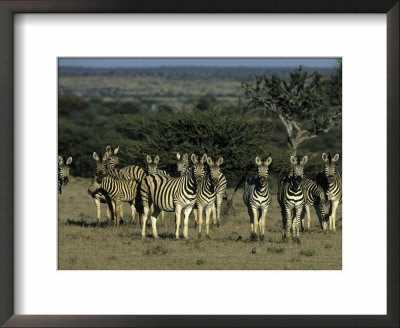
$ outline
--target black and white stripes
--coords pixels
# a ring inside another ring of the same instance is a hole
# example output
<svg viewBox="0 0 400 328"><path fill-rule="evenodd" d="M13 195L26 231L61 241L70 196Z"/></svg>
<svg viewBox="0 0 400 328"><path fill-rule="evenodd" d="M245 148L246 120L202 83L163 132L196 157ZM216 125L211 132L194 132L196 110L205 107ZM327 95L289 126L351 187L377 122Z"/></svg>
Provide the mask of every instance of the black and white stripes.
<svg viewBox="0 0 400 328"><path fill-rule="evenodd" d="M207 157L206 155L203 155L201 160L199 161L196 155L192 154L191 158L192 164L188 171L188 173L177 178L169 178L157 174L148 176L141 182L140 193L143 205L142 228L142 238L144 238L147 218L149 213L149 209L152 203L154 204L154 211L151 216L151 220L154 238L158 238L156 223L157 218L161 210L169 212L175 212L176 220L176 230L175 237L179 240L179 230L181 219L181 215L182 209L184 214L184 226L183 235L186 240L188 237L188 223L189 215L196 201L197 191L198 186L204 178L204 163Z"/></svg>
<svg viewBox="0 0 400 328"><path fill-rule="evenodd" d="M281 179L278 186L278 201L281 208L283 223L283 240L290 240L290 230L292 226L292 217L293 219L293 241L300 242L299 235L300 237L300 219L303 208L305 204L305 198L303 193L302 182L304 174L304 166L309 158L305 155L301 160L299 156L291 156L290 160L292 168L289 174Z"/></svg>
<svg viewBox="0 0 400 328"><path fill-rule="evenodd" d="M257 239L258 227L260 232L260 239L264 241L265 235L266 217L268 208L271 202L271 198L267 180L268 172L268 166L272 163L272 158L268 157L263 163L259 157L255 157L255 162L258 167L258 177L250 178L246 183L244 189L243 200L248 210L251 226L251 239Z"/></svg>
<svg viewBox="0 0 400 328"><path fill-rule="evenodd" d="M60 196L62 193L62 187L63 185L67 185L69 181L69 170L70 170L69 166L72 162L72 157L69 157L64 163L64 160L62 156L58 156L58 195Z"/></svg>
<svg viewBox="0 0 400 328"><path fill-rule="evenodd" d="M330 204L329 216L328 223L324 222L323 226L324 230L327 230L327 224L329 224L329 230L335 231L336 213L338 206L342 200L342 180L341 175L336 169L335 164L339 158L339 154L335 154L332 158L330 154L322 153L322 159L324 162L324 170L320 172L317 176L316 183L322 188L324 192L326 197Z"/></svg>
<svg viewBox="0 0 400 328"><path fill-rule="evenodd" d="M210 230L209 232L210 218L211 210L215 209L215 205L220 178L221 173L220 170L220 166L223 162L223 158L221 157L215 162L209 157L207 157L207 162L208 166L205 177L202 182L198 187L196 204L199 220L198 221L198 235L200 239L203 221L203 210L205 210L206 216L206 237L209 238Z"/></svg>
<svg viewBox="0 0 400 328"><path fill-rule="evenodd" d="M120 222L120 216L121 200L129 203L133 209L131 210L134 211L135 207L135 202L137 190L138 182L134 179L120 179L113 176L109 175L100 180L98 177L93 177L91 186L88 190L89 194L93 194L97 192L104 194L106 199L109 206L112 205L112 212L113 216L114 224L118 226ZM135 213L133 211L132 216L134 217Z"/></svg>

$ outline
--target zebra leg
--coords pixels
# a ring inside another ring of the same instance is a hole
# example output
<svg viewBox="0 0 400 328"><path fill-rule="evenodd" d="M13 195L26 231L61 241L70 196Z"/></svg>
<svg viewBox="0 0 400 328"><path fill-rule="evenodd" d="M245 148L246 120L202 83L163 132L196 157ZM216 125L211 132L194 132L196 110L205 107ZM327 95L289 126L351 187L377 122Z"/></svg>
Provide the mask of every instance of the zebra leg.
<svg viewBox="0 0 400 328"><path fill-rule="evenodd" d="M142 238L145 238L145 232L146 226L149 210L148 204L143 204L143 208L142 221L142 234L141 232Z"/></svg>
<svg viewBox="0 0 400 328"><path fill-rule="evenodd" d="M176 219L176 230L175 237L176 235L176 240L179 240L180 236L179 235L179 231L180 227L181 219L182 206L180 205L176 205L175 211ZM185 215L186 213L186 209L188 208L185 208ZM190 214L190 211L189 212Z"/></svg>
<svg viewBox="0 0 400 328"><path fill-rule="evenodd" d="M216 203L214 202L211 208L211 212L213 217L213 226L219 226L219 223L217 218L216 209Z"/></svg>
<svg viewBox="0 0 400 328"><path fill-rule="evenodd" d="M197 211L195 208L193 211L198 214L198 237L200 240L202 232L203 216L203 207L201 205L197 205ZM195 219L197 215L195 213Z"/></svg>
<svg viewBox="0 0 400 328"><path fill-rule="evenodd" d="M185 239L188 239L188 225L190 213L192 211L192 207L186 207L183 212L184 212L184 224L183 235Z"/></svg>
<svg viewBox="0 0 400 328"><path fill-rule="evenodd" d="M310 211L310 207L309 205L305 205L306 212L307 216L307 229L310 234L310 226L311 218ZM304 224L303 222L303 226L304 228Z"/></svg>
<svg viewBox="0 0 400 328"><path fill-rule="evenodd" d="M339 204L339 200L334 200L336 201L332 201L332 206L331 215L329 219L330 226L330 230L333 230L335 233L335 229L336 213Z"/></svg>
<svg viewBox="0 0 400 328"><path fill-rule="evenodd" d="M257 240L257 236L258 226L259 220L258 209L252 207L252 211L253 221L251 237L252 240Z"/></svg>
<svg viewBox="0 0 400 328"><path fill-rule="evenodd" d="M300 206L296 208L296 212L293 227L293 235L295 235L295 241L299 243L300 243L300 218L303 208L303 206Z"/></svg>
<svg viewBox="0 0 400 328"><path fill-rule="evenodd" d="M266 221L266 217L268 209L268 206L267 206L262 209L262 210L260 222L260 240L263 241L264 241L265 237L265 231Z"/></svg>
<svg viewBox="0 0 400 328"><path fill-rule="evenodd" d="M217 227L219 227L221 223L220 213L221 211L222 200L222 196L217 196L217 202L216 206L217 216Z"/></svg>
<svg viewBox="0 0 400 328"><path fill-rule="evenodd" d="M115 202L115 218L116 226L119 226L120 224L121 213L120 213L122 205L121 201L118 199L116 199Z"/></svg>
<svg viewBox="0 0 400 328"><path fill-rule="evenodd" d="M160 209L158 207L154 206L154 212L152 213L151 220L153 235L154 239L158 239L157 228L156 226L157 222L157 218L160 212Z"/></svg>
<svg viewBox="0 0 400 328"><path fill-rule="evenodd" d="M133 201L130 201L128 202L131 208L131 220L130 220L132 224L135 224L136 222L135 218L136 216L136 210L135 205Z"/></svg>
<svg viewBox="0 0 400 328"><path fill-rule="evenodd" d="M100 200L98 198L94 197L93 198L96 208L97 220L97 225L99 225L100 221L100 213L101 215L100 206ZM107 205L108 214L109 212L108 206Z"/></svg>
<svg viewBox="0 0 400 328"><path fill-rule="evenodd" d="M286 228L285 238L288 240L290 240L290 230L292 223L292 209L288 208L286 208L286 225L285 230Z"/></svg>
<svg viewBox="0 0 400 328"><path fill-rule="evenodd" d="M195 223L194 221L194 228L196 229L199 224L198 221L198 211L197 209L193 209L194 219ZM201 226L200 229L201 231Z"/></svg>
<svg viewBox="0 0 400 328"><path fill-rule="evenodd" d="M111 222L111 213L110 209L108 205L106 205L106 214L109 222ZM98 216L100 219L100 207L99 210Z"/></svg>
<svg viewBox="0 0 400 328"><path fill-rule="evenodd" d="M205 210L206 218L206 236L209 240L210 238L210 217L213 206L208 206L208 208L207 206Z"/></svg>
<svg viewBox="0 0 400 328"><path fill-rule="evenodd" d="M121 202L119 202L120 206L119 207L119 212L120 216L119 214L119 219L123 222L124 222L123 219L123 203ZM119 223L118 224L119 226Z"/></svg>

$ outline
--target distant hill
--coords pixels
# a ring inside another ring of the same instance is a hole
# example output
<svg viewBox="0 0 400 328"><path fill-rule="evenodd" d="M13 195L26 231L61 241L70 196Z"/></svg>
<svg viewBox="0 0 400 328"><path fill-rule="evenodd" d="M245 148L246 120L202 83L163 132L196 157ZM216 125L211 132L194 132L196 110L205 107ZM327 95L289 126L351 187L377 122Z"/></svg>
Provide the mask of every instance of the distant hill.
<svg viewBox="0 0 400 328"><path fill-rule="evenodd" d="M294 70L293 67L243 67L211 67L200 66L202 67L178 66L175 67L169 66L134 68L119 67L119 68L99 68L76 66L77 67L67 66L59 66L59 74L63 76L79 76L112 75L116 76L139 75L145 74L147 75L170 74L211 74L217 76L223 76L240 77L257 74L257 75L264 74L268 75L275 74L284 75L288 74ZM332 70L331 68L321 67L303 67L304 71L311 73L317 70L322 74L329 74Z"/></svg>

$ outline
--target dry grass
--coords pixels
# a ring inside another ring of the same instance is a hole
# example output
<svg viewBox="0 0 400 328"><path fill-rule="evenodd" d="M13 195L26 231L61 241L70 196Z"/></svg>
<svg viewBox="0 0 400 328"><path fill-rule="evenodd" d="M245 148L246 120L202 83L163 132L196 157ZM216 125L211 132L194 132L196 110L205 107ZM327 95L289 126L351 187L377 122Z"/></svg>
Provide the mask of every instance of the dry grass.
<svg viewBox="0 0 400 328"><path fill-rule="evenodd" d="M126 269L130 270L153 269L207 270L214 269L252 270L256 269L271 270L340 270L342 266L342 240L341 207L339 207L336 226L338 232L325 234L321 232L316 214L312 211L311 233L304 232L301 238L301 244L282 244L281 236L282 228L280 211L275 197L272 202L267 216L266 241L250 241L250 226L247 212L242 200L242 190L238 190L233 200L233 208L230 209L222 226L211 230L211 240L197 238L197 231L193 229L193 218L189 224L189 240L174 241L175 226L173 213L166 213L165 221L158 223L159 240L154 240L151 235L151 229L147 229L147 238L142 241L139 227L128 223L117 228L107 224L104 205L102 205L102 225L96 227L96 212L92 198L86 193L90 180L72 177L69 185L63 189L63 194L59 199L59 269L65 270L112 269ZM129 222L129 206L124 204L124 222ZM232 197L232 190L228 190L228 198Z"/></svg>

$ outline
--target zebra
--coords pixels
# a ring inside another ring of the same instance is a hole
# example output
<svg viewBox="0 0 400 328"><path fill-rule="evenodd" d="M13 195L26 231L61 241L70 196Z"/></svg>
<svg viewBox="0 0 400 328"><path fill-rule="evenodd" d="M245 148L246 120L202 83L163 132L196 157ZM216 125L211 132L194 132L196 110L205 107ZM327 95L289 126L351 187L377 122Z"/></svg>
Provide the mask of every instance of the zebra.
<svg viewBox="0 0 400 328"><path fill-rule="evenodd" d="M177 153L177 161L178 159L177 166L177 171L180 172L181 176L182 176L188 173L189 165L189 158L187 153L181 156L180 153Z"/></svg>
<svg viewBox="0 0 400 328"><path fill-rule="evenodd" d="M117 154L119 150L119 146L113 150L111 146L106 146L106 154L108 152L107 159L103 161L96 153L93 153L93 157L96 162L96 174L102 175L102 177L106 175L108 170L114 169L119 162L119 158L118 158ZM96 207L97 219L97 224L100 224L101 210L100 204L102 203L107 204L106 194L100 191L91 194L94 201ZM106 210L106 214L109 221L111 220L111 214L109 206L107 205ZM123 208L121 205L120 212L122 218L123 216Z"/></svg>
<svg viewBox="0 0 400 328"><path fill-rule="evenodd" d="M258 167L258 176L248 179L245 184L243 196L243 201L247 207L250 219L251 229L251 239L256 241L257 237L258 226L260 231L260 240L264 240L265 234L266 217L268 208L271 202L271 198L267 180L268 172L268 168L272 161L272 157L268 157L263 163L259 157L255 157L255 162Z"/></svg>
<svg viewBox="0 0 400 328"><path fill-rule="evenodd" d="M151 156L147 155L146 157L147 165L147 173L148 175L157 174L162 175L168 177L172 177L164 170L160 170L158 167L159 159L159 155L155 156L154 160L152 160Z"/></svg>
<svg viewBox="0 0 400 328"><path fill-rule="evenodd" d="M283 223L283 237L284 241L289 240L290 234L290 230L292 223L292 213L294 210L295 214L293 220L293 240L300 243L299 235L300 233L300 219L305 203L305 199L303 191L302 181L304 176L304 165L307 163L308 157L304 156L301 160L299 156L291 156L290 160L292 167L290 174L281 179L278 185L278 201L281 208Z"/></svg>
<svg viewBox="0 0 400 328"><path fill-rule="evenodd" d="M126 179L120 179L111 175L107 175L101 179L97 176L93 177L91 185L88 190L88 194L92 195L98 192L104 193L107 203L112 210L114 225L117 226L120 224L120 214L119 212L122 207L121 205L121 201L125 201L129 203L131 207L135 208L135 201L137 194L137 188L138 182L133 179L128 180Z"/></svg>
<svg viewBox="0 0 400 328"><path fill-rule="evenodd" d="M64 160L62 156L58 156L58 195L60 196L62 193L62 187L63 185L67 185L69 181L69 172L70 168L69 166L72 162L72 157L69 157L64 163Z"/></svg>
<svg viewBox="0 0 400 328"><path fill-rule="evenodd" d="M217 186L215 202L212 207L213 225L220 226L220 214L221 206L223 198L226 194L227 181L225 176L221 171L219 174L218 188ZM187 173L189 166L188 155L187 153L182 156L177 152L177 160L178 158L177 167L177 171L181 173L181 176ZM197 215L197 211L194 211L194 217L195 223L194 227L196 228L198 223Z"/></svg>
<svg viewBox="0 0 400 328"><path fill-rule="evenodd" d="M147 165L147 171L148 175L157 174L162 175L169 178L172 177L164 170L162 170L158 169L159 157L158 155L152 160L151 156L147 155L146 157ZM163 211L161 211L161 220L163 223L165 216L165 212Z"/></svg>
<svg viewBox="0 0 400 328"><path fill-rule="evenodd" d="M93 153L93 157L96 162L96 175L101 182L106 176L111 176L117 179L126 180L134 180L139 183L145 175L145 171L141 168L137 166L129 166L122 169L116 169L115 166L119 161L117 155L119 148L113 149L109 146L107 146L106 151L102 157L101 153L99 156L96 152ZM100 218L100 203L107 203L106 196L103 191L99 191L92 195L96 206L97 212L97 221L99 224ZM134 203L130 203L131 207L131 222L134 222L135 220L136 211ZM123 214L122 203L119 203L121 207L120 206L119 212L122 218ZM107 211L107 215L110 219L109 215L109 211Z"/></svg>
<svg viewBox="0 0 400 328"><path fill-rule="evenodd" d="M215 209L215 205L220 175L220 166L223 162L223 158L221 156L215 163L209 156L206 159L209 168L206 173L205 178L199 186L197 194L196 204L193 210L195 217L196 222L197 220L197 212L199 217L198 224L198 237L201 238L201 232L203 221L203 209L205 210L206 216L206 237L209 238L209 231L210 215L212 210Z"/></svg>
<svg viewBox="0 0 400 328"><path fill-rule="evenodd" d="M221 223L220 215L222 202L223 199L226 195L227 181L225 175L221 172L220 171L218 186L216 192L216 198L215 203L213 207L213 224L218 226L219 227Z"/></svg>
<svg viewBox="0 0 400 328"><path fill-rule="evenodd" d="M335 154L332 158L330 154L322 153L322 159L324 162L324 170L319 173L316 178L317 183L323 190L328 201L330 206L328 219L329 223L329 230L335 231L336 212L338 206L342 201L342 181L341 174L336 170L335 165L339 158L339 154ZM328 229L326 220L323 225L324 232Z"/></svg>
<svg viewBox="0 0 400 328"><path fill-rule="evenodd" d="M184 219L183 237L188 240L188 223L189 215L196 201L197 191L198 186L204 178L204 166L207 156L204 154L199 162L197 155L192 154L191 158L192 164L188 171L188 173L177 178L168 178L164 176L156 174L147 176L142 182L140 188L140 193L143 207L142 224L142 238L145 238L145 231L147 218L150 206L154 203L154 211L151 216L152 229L154 238L158 239L156 224L157 218L161 210L169 212L175 212L176 220L176 230L175 237L179 240L179 231L181 219L181 212L183 209Z"/></svg>
<svg viewBox="0 0 400 328"><path fill-rule="evenodd" d="M310 207L313 206L315 207L317 214L320 218L322 223L324 222L329 214L329 205L325 196L323 189L314 181L308 177L304 177L302 184L303 186L303 191L305 199L305 209L307 216L307 229L310 233L310 221L311 223ZM302 220L302 226L304 230L304 217Z"/></svg>

